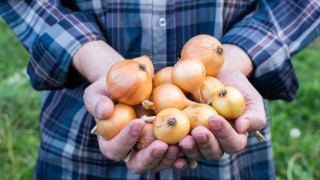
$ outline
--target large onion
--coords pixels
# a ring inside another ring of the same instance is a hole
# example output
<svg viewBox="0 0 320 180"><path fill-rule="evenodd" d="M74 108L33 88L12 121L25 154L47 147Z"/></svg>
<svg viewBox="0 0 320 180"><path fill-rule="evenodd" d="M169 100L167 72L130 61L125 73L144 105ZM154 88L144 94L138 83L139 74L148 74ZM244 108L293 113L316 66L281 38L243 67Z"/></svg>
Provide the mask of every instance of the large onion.
<svg viewBox="0 0 320 180"><path fill-rule="evenodd" d="M219 72L223 65L225 57L224 52L224 50L222 44L215 38L209 35L201 34L203 35L198 35L190 39L184 46L181 53L181 58L193 58L198 60L202 62L206 70L206 75L209 76L213 76L217 74Z"/></svg>
<svg viewBox="0 0 320 180"><path fill-rule="evenodd" d="M152 79L147 70L146 66L142 63L130 60L124 60L119 62L118 62L112 66L108 73L107 78L107 85L110 93L114 97L119 101L125 104L132 105L140 104L149 97L152 91Z"/></svg>

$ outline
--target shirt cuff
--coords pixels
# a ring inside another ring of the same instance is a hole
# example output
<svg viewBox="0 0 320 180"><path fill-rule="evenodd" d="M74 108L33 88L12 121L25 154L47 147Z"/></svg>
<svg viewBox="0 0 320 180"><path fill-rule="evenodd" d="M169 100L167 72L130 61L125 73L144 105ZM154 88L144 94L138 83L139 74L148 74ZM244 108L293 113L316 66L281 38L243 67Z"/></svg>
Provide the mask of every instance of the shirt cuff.
<svg viewBox="0 0 320 180"><path fill-rule="evenodd" d="M290 54L287 45L282 42L279 38L272 33L253 23L249 23L238 23L228 32L224 36L221 41L223 44L233 44L238 46L246 52L252 60L254 68L250 78L251 82L264 98L269 99L281 99L289 101L294 99L299 86L291 60Z"/></svg>
<svg viewBox="0 0 320 180"><path fill-rule="evenodd" d="M72 66L72 58L76 51L84 44L90 41L97 40L106 40L96 23L94 18L88 14L81 12L67 15L42 34L35 43L28 66L27 71L30 77L31 85L37 90L69 88L74 87L86 81Z"/></svg>

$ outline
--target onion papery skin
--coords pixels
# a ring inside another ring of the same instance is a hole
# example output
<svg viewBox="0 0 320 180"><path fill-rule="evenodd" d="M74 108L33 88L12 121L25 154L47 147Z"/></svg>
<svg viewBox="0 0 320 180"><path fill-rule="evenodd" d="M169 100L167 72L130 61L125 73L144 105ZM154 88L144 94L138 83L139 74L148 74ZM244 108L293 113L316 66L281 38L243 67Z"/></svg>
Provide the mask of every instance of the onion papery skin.
<svg viewBox="0 0 320 180"><path fill-rule="evenodd" d="M244 97L241 92L237 89L233 87L229 86L226 86L226 87L222 89L212 97L212 106L218 113L220 115L226 119L229 120L233 120L239 117L245 110L245 101Z"/></svg>
<svg viewBox="0 0 320 180"><path fill-rule="evenodd" d="M173 108L167 108L158 113L153 122L153 128L154 134L156 138L167 143L168 144L176 144L180 141L187 136L190 130L190 123L188 117L180 110Z"/></svg>
<svg viewBox="0 0 320 180"><path fill-rule="evenodd" d="M171 76L172 82L182 90L187 92L194 93L198 91L203 80L204 80L206 73L205 68L201 62L195 59L189 58L185 58L187 59L180 59L174 66L172 70Z"/></svg>
<svg viewBox="0 0 320 180"><path fill-rule="evenodd" d="M153 90L153 91L152 95L150 99L152 103L154 103L153 107L153 111L157 114L158 113L162 110L169 108L175 108L181 110L185 108L190 105L196 104L196 102L191 101L185 97L184 93L176 86L172 84L162 84Z"/></svg>
<svg viewBox="0 0 320 180"><path fill-rule="evenodd" d="M217 115L218 114L216 110L211 106L206 104L195 104L184 109L183 111L188 117L190 121L190 131L191 131L198 126L203 126L210 130L208 122L208 118L213 115Z"/></svg>
<svg viewBox="0 0 320 180"><path fill-rule="evenodd" d="M132 60L125 60L118 62L112 66L108 73L107 78L107 84L110 94L114 97L119 101L125 104L132 105L140 104L143 101L147 99L150 95L152 91L152 79L149 74L144 65Z"/></svg>
<svg viewBox="0 0 320 180"><path fill-rule="evenodd" d="M224 50L222 44L215 38L209 35L202 34L194 37L189 40L184 46L181 52L181 58L193 58L198 60L201 61L206 69L206 75L209 76L214 76L219 72L222 67L224 63L225 57Z"/></svg>
<svg viewBox="0 0 320 180"><path fill-rule="evenodd" d="M143 130L139 137L137 142L134 147L135 147L135 149L139 151L140 150L148 147L151 143L157 139L154 134L153 129L153 123L147 122L146 122Z"/></svg>
<svg viewBox="0 0 320 180"><path fill-rule="evenodd" d="M136 118L136 115L134 110L131 106L123 104L118 104L114 106L114 110L110 117L106 119L97 120L97 126L98 132L104 139L109 140L111 139L119 133L128 123Z"/></svg>
<svg viewBox="0 0 320 180"><path fill-rule="evenodd" d="M154 112L150 110L146 110L142 105L143 104L140 104L132 106L136 114L137 119L138 118L141 118L143 116L154 116L155 114Z"/></svg>
<svg viewBox="0 0 320 180"><path fill-rule="evenodd" d="M209 99L213 97L213 95L217 93L220 89L224 88L224 86L222 82L216 78L215 77L207 76L202 83L200 87L200 91L202 99L201 103L207 103ZM197 101L200 101L198 98Z"/></svg>
<svg viewBox="0 0 320 180"><path fill-rule="evenodd" d="M153 79L153 88L155 88L160 85L162 84L171 83L172 83L171 76L171 74L173 67L169 66L171 67L166 67L157 72Z"/></svg>
<svg viewBox="0 0 320 180"><path fill-rule="evenodd" d="M132 60L140 63L145 65L148 72L151 78L154 76L154 67L152 62L149 56L143 55L145 56L141 56L133 59Z"/></svg>

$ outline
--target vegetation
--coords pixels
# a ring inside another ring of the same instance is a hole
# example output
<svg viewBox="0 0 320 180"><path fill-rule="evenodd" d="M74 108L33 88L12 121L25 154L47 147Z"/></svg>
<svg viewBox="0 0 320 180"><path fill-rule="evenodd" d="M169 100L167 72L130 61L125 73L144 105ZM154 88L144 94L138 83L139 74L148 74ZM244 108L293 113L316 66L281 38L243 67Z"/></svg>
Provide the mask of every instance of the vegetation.
<svg viewBox="0 0 320 180"><path fill-rule="evenodd" d="M0 128L0 179L32 179L33 169L36 163L37 152L40 140L39 125L39 115L40 99L41 93L33 90L30 85L28 77L25 73L29 55L1 18L0 20ZM320 179L320 173L316 167L320 167L320 159L318 155L320 152L320 142L317 128L320 128L320 100L319 96L320 82L320 73L317 68L320 67L320 41L318 40L293 58L293 62L300 82L300 88L296 98L293 102L275 101L269 101L269 108L271 123L273 145L277 175L277 179ZM290 136L290 132L293 128L297 128L301 131L301 136L295 138Z"/></svg>

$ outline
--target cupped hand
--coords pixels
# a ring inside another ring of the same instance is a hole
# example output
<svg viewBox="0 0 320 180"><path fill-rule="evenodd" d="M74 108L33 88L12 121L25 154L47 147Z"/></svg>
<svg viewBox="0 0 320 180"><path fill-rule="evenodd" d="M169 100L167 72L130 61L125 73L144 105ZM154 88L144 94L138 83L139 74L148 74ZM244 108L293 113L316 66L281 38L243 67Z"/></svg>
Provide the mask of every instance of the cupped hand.
<svg viewBox="0 0 320 180"><path fill-rule="evenodd" d="M140 174L150 170L157 172L172 167L178 170L184 169L186 165L186 160L177 156L180 149L177 145L169 145L156 139L151 145L144 149L133 153L132 155L126 163L127 167L134 173ZM101 153L111 160L120 161L124 159L133 148L137 141L144 127L145 123L142 119L135 119L125 126L120 133L110 140L105 140L102 136L98 135L98 142ZM105 78L101 78L86 88L84 95L84 102L87 109L96 119L107 119L112 114L114 107L113 102L110 97L112 97L108 91Z"/></svg>
<svg viewBox="0 0 320 180"><path fill-rule="evenodd" d="M230 122L218 115L211 116L208 120L210 129L200 126L196 128L192 131L191 135L183 139L179 144L181 148L189 159L195 160L199 160L204 157L209 160L217 160L221 158L224 153L230 154L238 152L244 149L247 143L247 136L249 131L254 131L262 129L266 122L266 117L263 100L261 96L242 73L238 71L225 71L215 76L226 86L231 86L235 87L241 91L245 98L246 104L245 112L235 120Z"/></svg>

